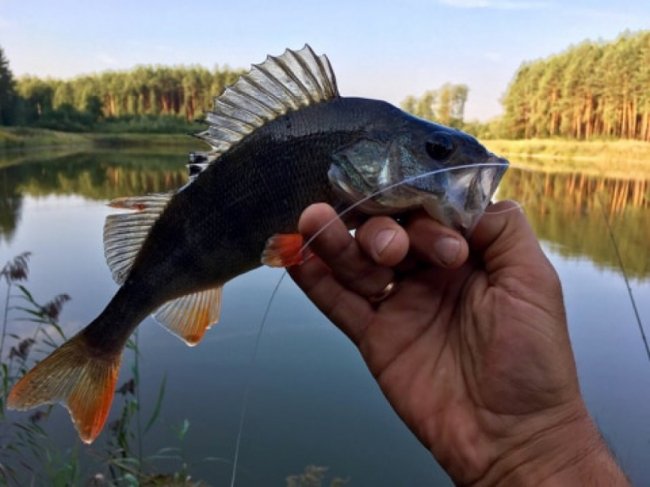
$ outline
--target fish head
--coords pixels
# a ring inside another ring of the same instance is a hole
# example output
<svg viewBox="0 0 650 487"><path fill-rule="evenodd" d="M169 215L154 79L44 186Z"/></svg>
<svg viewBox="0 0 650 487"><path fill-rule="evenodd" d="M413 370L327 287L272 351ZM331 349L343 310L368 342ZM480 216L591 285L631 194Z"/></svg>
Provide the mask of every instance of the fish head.
<svg viewBox="0 0 650 487"><path fill-rule="evenodd" d="M469 235L484 212L508 166L508 161L491 153L472 136L464 132L403 114L405 118L394 132L383 130L367 132L350 144L336 152L327 176L338 194L349 202L356 203L361 211L368 214L392 214L421 207L436 220Z"/></svg>

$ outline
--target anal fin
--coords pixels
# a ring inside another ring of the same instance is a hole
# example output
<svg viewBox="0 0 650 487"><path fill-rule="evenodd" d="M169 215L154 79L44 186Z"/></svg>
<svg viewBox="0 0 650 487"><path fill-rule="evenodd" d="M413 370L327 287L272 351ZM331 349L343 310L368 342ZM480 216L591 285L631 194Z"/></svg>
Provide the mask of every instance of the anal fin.
<svg viewBox="0 0 650 487"><path fill-rule="evenodd" d="M198 344L208 329L219 320L221 306L222 286L179 297L165 304L156 311L154 318L172 333L178 336L189 346L194 346Z"/></svg>
<svg viewBox="0 0 650 487"><path fill-rule="evenodd" d="M264 250L261 257L261 262L266 265L272 267L288 267L300 264L309 258L309 252L306 248L303 252L304 240L301 234L296 233L294 234L275 234L268 239Z"/></svg>

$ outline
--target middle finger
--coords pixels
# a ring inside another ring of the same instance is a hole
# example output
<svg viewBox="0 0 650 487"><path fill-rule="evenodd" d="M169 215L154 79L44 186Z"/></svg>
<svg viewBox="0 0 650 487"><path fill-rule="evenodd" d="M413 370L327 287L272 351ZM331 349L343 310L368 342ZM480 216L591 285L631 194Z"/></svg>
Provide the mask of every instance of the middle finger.
<svg viewBox="0 0 650 487"><path fill-rule="evenodd" d="M302 215L299 224L299 231L308 238L310 248L325 262L339 282L348 289L365 297L378 296L394 278L393 271L389 268L377 264L363 252L344 224L329 205L317 204L310 207Z"/></svg>

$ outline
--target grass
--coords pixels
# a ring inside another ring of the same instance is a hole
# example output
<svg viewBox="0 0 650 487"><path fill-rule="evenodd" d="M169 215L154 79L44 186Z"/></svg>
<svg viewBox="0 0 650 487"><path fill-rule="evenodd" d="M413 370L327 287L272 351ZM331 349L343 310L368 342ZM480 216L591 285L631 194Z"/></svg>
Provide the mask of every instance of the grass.
<svg viewBox="0 0 650 487"><path fill-rule="evenodd" d="M67 338L57 320L64 304L71 298L64 293L44 304L38 303L26 287L28 281L30 253L25 252L8 261L0 270L0 300L4 306L0 308L0 487L11 487L25 485L49 485L53 486L90 485L101 487L135 486L150 487L209 487L205 481L191 479L191 467L198 459L187 458L183 445L191 423L186 418L175 431L178 447L162 447L150 455L144 455L142 441L150 429L161 421L160 411L164 401L166 380L162 380L152 412L145 418L141 414L138 334L134 334L127 345L131 376L117 388L114 407L118 412L117 418L106 426L102 434L106 440L103 445L82 446L78 443L63 448L48 432L47 426L53 406L39 407L28 416L9 417L6 411L6 399L12 387L27 371L34 362L33 353L50 352ZM347 479L331 475L325 466L307 465L303 472L286 477L286 487L342 487L348 483ZM199 461L228 461L220 458L207 457Z"/></svg>
<svg viewBox="0 0 650 487"><path fill-rule="evenodd" d="M121 147L168 147L187 146L187 150L196 150L197 147L207 148L207 145L188 134L162 134L156 133L146 134L124 133L92 133L86 135L92 146L96 148Z"/></svg>
<svg viewBox="0 0 650 487"><path fill-rule="evenodd" d="M482 141L491 151L509 158L514 164L547 171L580 171L590 174L617 177L624 176L650 178L650 142L631 140L603 140L583 141L564 139L534 139L518 140L496 139ZM77 149L140 147L161 147L182 146L194 151L202 143L184 133L136 133L131 127L123 132L117 131L122 126L117 123L105 125L111 129L106 132L73 133L45 129L18 127L0 127L0 151L10 149L26 149L50 147L73 147Z"/></svg>
<svg viewBox="0 0 650 487"><path fill-rule="evenodd" d="M91 143L85 134L62 132L45 129L21 127L2 127L0 130L0 150L5 149L13 149L30 148L36 146L42 147L72 145L83 145Z"/></svg>
<svg viewBox="0 0 650 487"><path fill-rule="evenodd" d="M510 140L500 139L483 141L488 149L498 154L509 158L514 165L552 172L582 172L586 174L600 175L610 177L618 177L650 179L650 142L630 140L605 140L583 141L560 139L544 139Z"/></svg>
<svg viewBox="0 0 650 487"><path fill-rule="evenodd" d="M161 133L82 133L64 132L47 129L19 127L1 127L0 132L0 150L13 150L38 149L50 147L61 147L90 148L145 146L155 147L168 146L193 146L194 148L198 145L196 139L184 133L173 133L169 134Z"/></svg>
<svg viewBox="0 0 650 487"><path fill-rule="evenodd" d="M70 448L57 447L56 438L49 437L47 423L53 406L39 407L27 417L20 416L14 421L6 415L6 402L10 389L27 371L34 361L32 356L34 352L51 351L65 340L65 335L57 320L63 305L71 298L63 293L43 305L37 302L25 285L28 278L30 253L26 252L9 261L0 270L3 308L0 318L0 486L37 485L99 485L103 486L132 485L152 486L173 485L193 487L207 485L201 482L191 481L189 475L189 462L184 458L182 443L189 427L189 421L185 420L178 435L180 448L163 448L151 456L143 456L142 440L147 433L160 419L160 413L165 393L165 379L161 384L153 411L147 419L141 416L139 387L140 381L137 334L127 344L131 357L131 377L116 390L116 403L121 406L118 418L106 426L103 434L106 441L104 446L81 447L77 444ZM155 468L162 463L166 465L165 471L172 465L181 465L177 470L162 473ZM83 455L99 459L99 463L89 466L83 464Z"/></svg>

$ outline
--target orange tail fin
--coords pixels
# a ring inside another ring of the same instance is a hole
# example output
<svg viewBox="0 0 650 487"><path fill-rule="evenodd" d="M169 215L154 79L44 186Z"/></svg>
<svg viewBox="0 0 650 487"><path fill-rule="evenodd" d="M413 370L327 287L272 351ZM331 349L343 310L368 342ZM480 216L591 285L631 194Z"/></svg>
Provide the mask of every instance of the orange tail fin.
<svg viewBox="0 0 650 487"><path fill-rule="evenodd" d="M13 388L8 398L7 406L12 409L25 410L44 404L62 403L68 410L82 441L89 444L99 435L106 421L112 402L122 354L110 356L93 356L82 335L76 335L27 373Z"/></svg>

